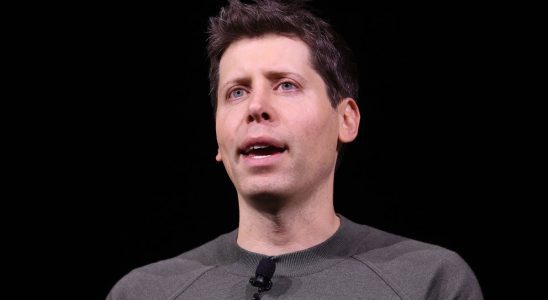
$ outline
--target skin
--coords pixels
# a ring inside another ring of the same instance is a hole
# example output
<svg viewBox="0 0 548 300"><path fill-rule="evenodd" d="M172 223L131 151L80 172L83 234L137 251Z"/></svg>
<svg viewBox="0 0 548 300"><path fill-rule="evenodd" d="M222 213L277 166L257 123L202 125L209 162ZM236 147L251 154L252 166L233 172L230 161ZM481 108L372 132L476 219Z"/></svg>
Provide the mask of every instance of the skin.
<svg viewBox="0 0 548 300"><path fill-rule="evenodd" d="M262 37L241 39L230 45L221 58L219 72L218 105L216 116L216 132L219 149L216 159L223 164L238 193L240 220L237 243L246 250L269 255L275 255L307 249L328 239L338 229L340 222L333 208L333 186L338 143L349 143L357 136L360 118L359 110L354 100L350 98L343 99L335 110L330 104L324 81L310 64L308 46L299 39L276 35L267 35ZM246 156L241 153L242 146L251 144L274 144L285 151L269 156Z"/></svg>

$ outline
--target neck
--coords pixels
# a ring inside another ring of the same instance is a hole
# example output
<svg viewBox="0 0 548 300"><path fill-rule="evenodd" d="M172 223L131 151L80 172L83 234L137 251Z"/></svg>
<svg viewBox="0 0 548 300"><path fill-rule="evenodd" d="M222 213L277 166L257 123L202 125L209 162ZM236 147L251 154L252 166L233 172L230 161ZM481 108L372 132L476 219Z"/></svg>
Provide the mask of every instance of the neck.
<svg viewBox="0 0 548 300"><path fill-rule="evenodd" d="M280 199L272 197L258 201L276 201L279 205L273 210L274 204L264 205L257 205L250 200L239 195L239 206L240 216L237 243L242 248L252 252L273 256L307 249L323 242L332 236L339 229L340 221L334 212L333 201L333 185L331 184L323 188L309 193L307 197L299 197Z"/></svg>

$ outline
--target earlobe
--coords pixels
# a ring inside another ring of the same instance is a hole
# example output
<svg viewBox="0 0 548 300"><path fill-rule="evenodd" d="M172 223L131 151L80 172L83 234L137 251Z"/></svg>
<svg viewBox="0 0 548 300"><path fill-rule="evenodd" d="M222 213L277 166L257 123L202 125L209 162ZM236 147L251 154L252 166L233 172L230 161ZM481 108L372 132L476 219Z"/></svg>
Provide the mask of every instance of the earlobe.
<svg viewBox="0 0 548 300"><path fill-rule="evenodd" d="M359 109L355 100L351 98L345 98L339 104L338 108L340 125L339 128L339 138L340 142L344 143L348 143L353 141L357 136L359 128L360 120L360 114Z"/></svg>
<svg viewBox="0 0 548 300"><path fill-rule="evenodd" d="M218 150L215 158L217 162L222 162L222 158L219 148Z"/></svg>

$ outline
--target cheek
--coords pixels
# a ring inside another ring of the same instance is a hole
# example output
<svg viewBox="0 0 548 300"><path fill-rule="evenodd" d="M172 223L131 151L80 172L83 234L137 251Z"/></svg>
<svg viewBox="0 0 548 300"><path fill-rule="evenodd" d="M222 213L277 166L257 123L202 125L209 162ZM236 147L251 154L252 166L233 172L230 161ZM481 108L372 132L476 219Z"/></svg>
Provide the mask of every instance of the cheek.
<svg viewBox="0 0 548 300"><path fill-rule="evenodd" d="M327 114L316 114L307 119L303 120L302 124L303 128L304 138L314 139L320 142L320 141L333 139L333 135L337 136L338 129L338 125L337 121L336 114Z"/></svg>
<svg viewBox="0 0 548 300"><path fill-rule="evenodd" d="M218 148L218 152L217 161L220 157L224 162L228 157L227 156L226 150L227 146L226 135L226 130L222 123L217 120L216 127L216 137Z"/></svg>
<svg viewBox="0 0 548 300"><path fill-rule="evenodd" d="M229 125L229 120L224 114L220 113L218 113L216 117L215 123L216 137L219 144L219 145L223 144L224 140L226 140L227 134L228 131L229 133L229 129L230 123Z"/></svg>
<svg viewBox="0 0 548 300"><path fill-rule="evenodd" d="M216 137L218 146L220 152L223 157L223 160L227 159L226 155L229 155L228 151L231 149L235 149L236 145L236 141L235 141L237 125L232 122L230 118L218 117L216 119Z"/></svg>
<svg viewBox="0 0 548 300"><path fill-rule="evenodd" d="M301 130L299 130L299 136L295 136L297 142L303 146L302 150L308 159L314 161L315 163L326 162L326 159L329 153L334 153L336 149L338 137L338 132L336 122L334 122L332 117L315 115L315 117L304 120L298 123Z"/></svg>

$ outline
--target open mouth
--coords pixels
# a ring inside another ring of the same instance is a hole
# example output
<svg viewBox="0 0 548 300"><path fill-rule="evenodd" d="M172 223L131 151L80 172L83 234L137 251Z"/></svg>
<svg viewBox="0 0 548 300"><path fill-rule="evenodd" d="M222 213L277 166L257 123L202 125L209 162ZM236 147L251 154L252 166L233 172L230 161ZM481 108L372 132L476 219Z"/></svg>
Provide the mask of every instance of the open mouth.
<svg viewBox="0 0 548 300"><path fill-rule="evenodd" d="M241 154L246 157L255 158L262 158L282 153L287 150L286 149L285 147L280 147L269 145L252 145L248 147L247 147L241 151Z"/></svg>

